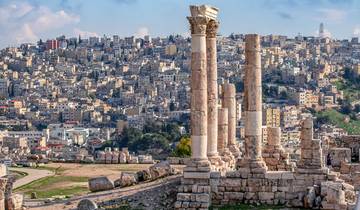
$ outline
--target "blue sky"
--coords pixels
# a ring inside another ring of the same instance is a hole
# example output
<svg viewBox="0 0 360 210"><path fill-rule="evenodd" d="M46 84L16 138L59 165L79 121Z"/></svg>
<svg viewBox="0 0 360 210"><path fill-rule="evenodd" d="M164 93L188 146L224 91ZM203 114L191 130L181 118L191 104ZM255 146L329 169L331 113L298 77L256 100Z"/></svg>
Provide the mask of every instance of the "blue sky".
<svg viewBox="0 0 360 210"><path fill-rule="evenodd" d="M280 34L294 36L300 33L304 35L316 35L320 22L324 22L326 30L335 38L349 38L355 36L360 36L360 0L206 0L82 0L0 0L0 47L12 46L25 42L33 42L41 38L46 40L63 34L70 37L81 35L85 37L96 35L100 36L117 34L121 36L127 36L131 35L142 36L148 34L153 37L174 34L188 35L189 26L185 17L189 14L188 5L193 4L209 4L220 8L219 19L221 23L220 28L220 34L227 35L231 33L243 33Z"/></svg>

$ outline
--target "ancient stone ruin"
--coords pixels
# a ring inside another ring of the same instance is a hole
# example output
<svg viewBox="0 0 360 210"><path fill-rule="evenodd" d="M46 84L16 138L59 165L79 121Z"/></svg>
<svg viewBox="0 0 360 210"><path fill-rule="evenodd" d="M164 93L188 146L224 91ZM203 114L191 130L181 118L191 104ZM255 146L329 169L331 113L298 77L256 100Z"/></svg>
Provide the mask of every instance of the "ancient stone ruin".
<svg viewBox="0 0 360 210"><path fill-rule="evenodd" d="M0 164L0 209L3 210L23 210L23 195L19 194L14 194L13 191L13 184L15 181L15 177L8 174L7 166L3 164Z"/></svg>
<svg viewBox="0 0 360 210"><path fill-rule="evenodd" d="M248 34L245 38L245 80L244 84L245 135L244 148L239 148L235 134L235 106L236 102L234 85L227 83L223 85L221 97L221 108L218 93L216 55L216 35L219 24L217 17L219 10L213 7L204 5L200 6L190 6L191 15L188 19L190 24L192 40L191 69L191 125L192 155L184 170L175 205L175 209L206 209L213 205L220 205L240 203L275 205L279 204L291 207L334 209L354 209L356 197L354 187L340 178L338 173L331 172L325 165L320 140L313 138L313 123L312 118L307 118L302 123L301 138L301 158L296 166L289 163L288 155L280 145L280 128L276 127L267 128L269 135L267 144L262 148L262 100L260 38L258 34ZM240 151L245 151L242 155Z"/></svg>

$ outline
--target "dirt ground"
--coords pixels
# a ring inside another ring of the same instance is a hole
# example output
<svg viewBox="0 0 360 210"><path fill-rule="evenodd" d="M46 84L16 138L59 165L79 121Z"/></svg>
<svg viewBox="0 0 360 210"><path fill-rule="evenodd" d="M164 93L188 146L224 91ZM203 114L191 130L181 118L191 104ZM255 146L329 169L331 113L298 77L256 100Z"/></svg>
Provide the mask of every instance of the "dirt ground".
<svg viewBox="0 0 360 210"><path fill-rule="evenodd" d="M120 172L137 172L137 171L145 169L151 166L151 164L87 164L65 163L50 163L45 166L47 167L56 168L60 167L63 172L61 174L65 176L70 176L89 177L106 176L110 178L111 179L115 179L119 178L120 174Z"/></svg>
<svg viewBox="0 0 360 210"><path fill-rule="evenodd" d="M61 173L62 175L67 176L92 177L102 176L106 176L113 180L119 178L121 172L136 172L145 169L149 168L152 164L88 164L66 163L48 163L45 167L57 168L61 167L62 172ZM178 165L173 166L178 169L182 169L184 166Z"/></svg>

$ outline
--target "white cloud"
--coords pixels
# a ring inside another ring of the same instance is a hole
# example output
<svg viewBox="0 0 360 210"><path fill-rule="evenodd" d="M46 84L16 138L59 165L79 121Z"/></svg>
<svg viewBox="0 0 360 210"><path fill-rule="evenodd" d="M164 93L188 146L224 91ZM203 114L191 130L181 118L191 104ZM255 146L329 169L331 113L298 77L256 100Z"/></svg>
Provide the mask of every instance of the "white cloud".
<svg viewBox="0 0 360 210"><path fill-rule="evenodd" d="M142 38L147 35L149 35L149 29L146 27L143 27L139 28L135 34L133 35L138 38Z"/></svg>
<svg viewBox="0 0 360 210"><path fill-rule="evenodd" d="M35 21L31 24L34 29L41 32L44 31L48 31L48 30L60 28L66 25L78 23L80 21L80 17L76 15L67 13L63 10L62 10L55 12L51 11L49 8L45 7L39 7L39 8L36 12L36 16Z"/></svg>
<svg viewBox="0 0 360 210"><path fill-rule="evenodd" d="M16 43L23 43L36 41L38 38L36 34L34 33L29 24L27 24L27 23L23 25L21 29L16 32L16 37L15 35Z"/></svg>
<svg viewBox="0 0 360 210"><path fill-rule="evenodd" d="M353 33L354 36L360 37L360 26L359 25L355 27Z"/></svg>
<svg viewBox="0 0 360 210"><path fill-rule="evenodd" d="M344 20L347 14L344 10L335 9L323 8L322 9L318 9L319 14L320 12L320 17L316 19L318 19L323 21L334 22L340 22Z"/></svg>
<svg viewBox="0 0 360 210"><path fill-rule="evenodd" d="M80 35L82 38L95 37L99 37L99 35L95 32L85 31L78 28L74 28L73 32L75 36L76 36Z"/></svg>
<svg viewBox="0 0 360 210"><path fill-rule="evenodd" d="M56 29L60 29L68 25L75 25L80 22L80 17L78 15L69 13L63 10L54 11L49 8L45 6L34 6L25 1L20 1L14 0L11 4L0 7L0 39L1 45L18 44L26 42L34 42L38 40L40 35L41 37L48 32Z"/></svg>

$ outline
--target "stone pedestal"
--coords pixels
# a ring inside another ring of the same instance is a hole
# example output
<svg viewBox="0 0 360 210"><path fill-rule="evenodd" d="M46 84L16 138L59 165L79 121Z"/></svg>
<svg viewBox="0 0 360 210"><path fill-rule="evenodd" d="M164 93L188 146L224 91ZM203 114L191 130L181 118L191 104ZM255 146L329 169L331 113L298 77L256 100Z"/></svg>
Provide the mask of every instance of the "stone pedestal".
<svg viewBox="0 0 360 210"><path fill-rule="evenodd" d="M289 161L289 154L285 152L280 143L281 133L281 129L278 127L268 127L267 130L268 141L264 148L263 147L262 156L269 170L274 171L293 171L293 166Z"/></svg>
<svg viewBox="0 0 360 210"><path fill-rule="evenodd" d="M178 190L177 199L175 205L175 209L207 209L210 207L211 199L210 194L211 196L210 179L210 165L208 161L199 160L195 160L190 162L184 169L183 177L181 181L181 185Z"/></svg>
<svg viewBox="0 0 360 210"><path fill-rule="evenodd" d="M313 121L311 117L309 117L302 122L301 135L300 133L301 149L301 156L300 160L297 164L297 168L303 170L297 170L300 171L306 171L306 169L310 170L311 171L327 171L324 164L321 143L321 141L317 139L313 139Z"/></svg>

